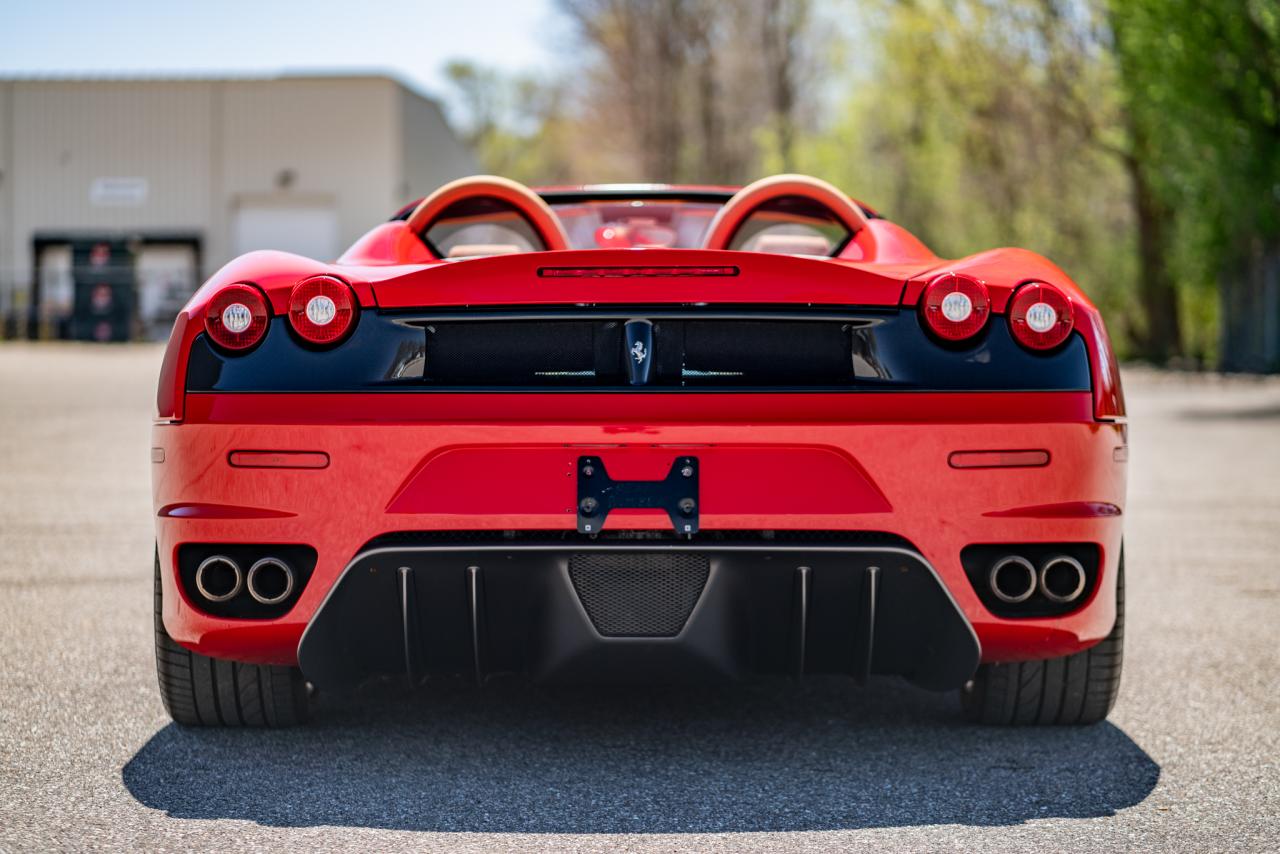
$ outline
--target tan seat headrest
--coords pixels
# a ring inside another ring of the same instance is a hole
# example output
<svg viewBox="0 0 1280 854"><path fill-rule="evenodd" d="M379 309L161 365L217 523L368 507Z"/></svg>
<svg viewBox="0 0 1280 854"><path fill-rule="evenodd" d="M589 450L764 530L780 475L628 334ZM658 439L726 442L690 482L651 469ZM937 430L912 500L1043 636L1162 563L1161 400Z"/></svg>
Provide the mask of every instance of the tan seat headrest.
<svg viewBox="0 0 1280 854"><path fill-rule="evenodd" d="M450 248L447 253L449 259L483 257L510 254L517 254L523 251L520 246L513 244L498 244L459 244Z"/></svg>
<svg viewBox="0 0 1280 854"><path fill-rule="evenodd" d="M831 250L830 242L825 238L818 235L778 234L760 234L754 241L753 251L777 254L828 256Z"/></svg>

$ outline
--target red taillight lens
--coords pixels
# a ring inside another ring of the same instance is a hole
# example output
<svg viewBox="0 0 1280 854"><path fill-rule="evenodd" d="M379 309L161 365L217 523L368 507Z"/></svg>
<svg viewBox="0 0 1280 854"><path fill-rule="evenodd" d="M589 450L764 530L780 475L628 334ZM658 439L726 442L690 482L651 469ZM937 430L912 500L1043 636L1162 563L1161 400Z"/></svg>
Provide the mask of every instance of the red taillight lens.
<svg viewBox="0 0 1280 854"><path fill-rule="evenodd" d="M979 280L965 275L947 273L936 278L927 285L921 300L924 321L930 330L945 340L955 342L970 338L982 330L990 314L990 300L986 285Z"/></svg>
<svg viewBox="0 0 1280 854"><path fill-rule="evenodd" d="M333 345L342 340L352 327L355 316L355 299L348 285L333 277L319 276L302 281L294 287L290 297L289 320L295 331L308 342L319 345Z"/></svg>
<svg viewBox="0 0 1280 854"><path fill-rule="evenodd" d="M266 333L270 314L265 298L254 286L246 284L235 284L218 291L210 301L205 318L205 327L208 334L218 345L228 350L239 351L254 347Z"/></svg>
<svg viewBox="0 0 1280 854"><path fill-rule="evenodd" d="M1014 338L1029 349L1046 350L1058 346L1070 335L1074 322L1072 305L1065 295L1054 286L1038 282L1031 282L1019 288L1009 303L1008 320Z"/></svg>

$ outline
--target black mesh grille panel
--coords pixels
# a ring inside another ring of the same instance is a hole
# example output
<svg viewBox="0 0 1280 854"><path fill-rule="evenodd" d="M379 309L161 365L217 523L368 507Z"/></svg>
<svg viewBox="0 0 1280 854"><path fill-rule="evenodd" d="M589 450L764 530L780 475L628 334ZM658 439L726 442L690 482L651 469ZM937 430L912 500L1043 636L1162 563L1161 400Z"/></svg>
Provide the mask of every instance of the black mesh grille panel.
<svg viewBox="0 0 1280 854"><path fill-rule="evenodd" d="M599 633L609 637L671 637L681 631L702 592L709 574L709 560L705 555L685 553L632 554L583 553L571 555L569 565L570 577L588 615Z"/></svg>
<svg viewBox="0 0 1280 854"><path fill-rule="evenodd" d="M847 382L852 379L852 337L846 324L829 322L778 321L704 321L683 323L671 331L682 340L678 351L683 355L681 371L684 384L713 384L733 380L759 385L809 385ZM667 324L660 324L654 331L659 355L665 351Z"/></svg>
<svg viewBox="0 0 1280 854"><path fill-rule="evenodd" d="M620 324L615 321L469 322L461 321L428 324L424 377L429 382L451 385L584 385L618 382L622 377Z"/></svg>
<svg viewBox="0 0 1280 854"><path fill-rule="evenodd" d="M653 361L644 385L655 387L760 386L793 387L837 386L854 382L854 331L863 327L856 321L827 320L654 318L652 352L643 356ZM623 334L627 318L594 318L590 319L434 320L427 324L423 381L436 386L481 387L629 386L628 362L636 355Z"/></svg>

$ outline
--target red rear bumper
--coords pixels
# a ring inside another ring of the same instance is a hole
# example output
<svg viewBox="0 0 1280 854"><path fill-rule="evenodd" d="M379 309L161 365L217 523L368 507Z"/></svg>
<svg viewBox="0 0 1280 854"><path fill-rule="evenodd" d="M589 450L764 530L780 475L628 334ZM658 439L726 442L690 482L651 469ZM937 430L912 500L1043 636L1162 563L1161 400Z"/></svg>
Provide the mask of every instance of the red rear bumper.
<svg viewBox="0 0 1280 854"><path fill-rule="evenodd" d="M906 538L932 564L978 635L984 662L1049 657L1075 652L1102 639L1113 627L1126 469L1114 451L1125 443L1123 425L1094 421L1092 395L1086 393L896 393L879 394L251 394L188 394L184 423L155 425L152 444L165 452L152 471L167 629L177 642L206 655L256 662L295 664L300 636L344 568L372 538L395 531L574 530L576 493L573 463L581 453L600 457L615 478L660 479L678 454L696 454L700 462L702 530L880 531ZM177 546L187 542L298 543L314 546L320 559L297 605L280 620L257 621L211 618L192 605L174 580ZM1016 620L996 618L978 600L961 566L960 552L967 544L1088 541L1101 547L1100 583L1084 606L1064 617ZM954 451L1045 449L1052 459L1044 467L955 469L947 461ZM330 458L325 468L233 468L228 454L244 450L322 452ZM665 529L671 524L661 511L614 510L606 529Z"/></svg>

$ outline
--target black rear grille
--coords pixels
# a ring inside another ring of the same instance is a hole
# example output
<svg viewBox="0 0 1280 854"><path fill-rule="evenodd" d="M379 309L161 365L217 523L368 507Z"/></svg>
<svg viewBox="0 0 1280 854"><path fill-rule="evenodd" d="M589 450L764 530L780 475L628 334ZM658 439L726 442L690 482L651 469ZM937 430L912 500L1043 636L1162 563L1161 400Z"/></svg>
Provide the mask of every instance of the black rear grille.
<svg viewBox="0 0 1280 854"><path fill-rule="evenodd" d="M643 385L662 387L751 386L815 387L848 384L855 380L855 350L864 349L863 338L856 334L868 325L865 319L704 319L652 317L652 352L644 352L652 366ZM466 320L433 320L426 324L424 382L438 386L629 386L628 360L633 356L624 333L627 318L582 318L578 319Z"/></svg>
<svg viewBox="0 0 1280 854"><path fill-rule="evenodd" d="M431 383L445 385L573 385L616 384L623 381L621 322L613 321L575 321L545 322L516 321L470 322L436 322L428 325L424 379Z"/></svg>
<svg viewBox="0 0 1280 854"><path fill-rule="evenodd" d="M709 574L709 559L704 554L674 553L581 553L572 555L569 564L570 578L587 613L598 632L605 637L668 637L677 635L684 626L704 588Z"/></svg>
<svg viewBox="0 0 1280 854"><path fill-rule="evenodd" d="M686 383L693 381L723 383L727 380L752 384L823 385L847 382L853 379L851 327L849 323L801 321L733 321L655 323L656 366L660 376L680 377Z"/></svg>

